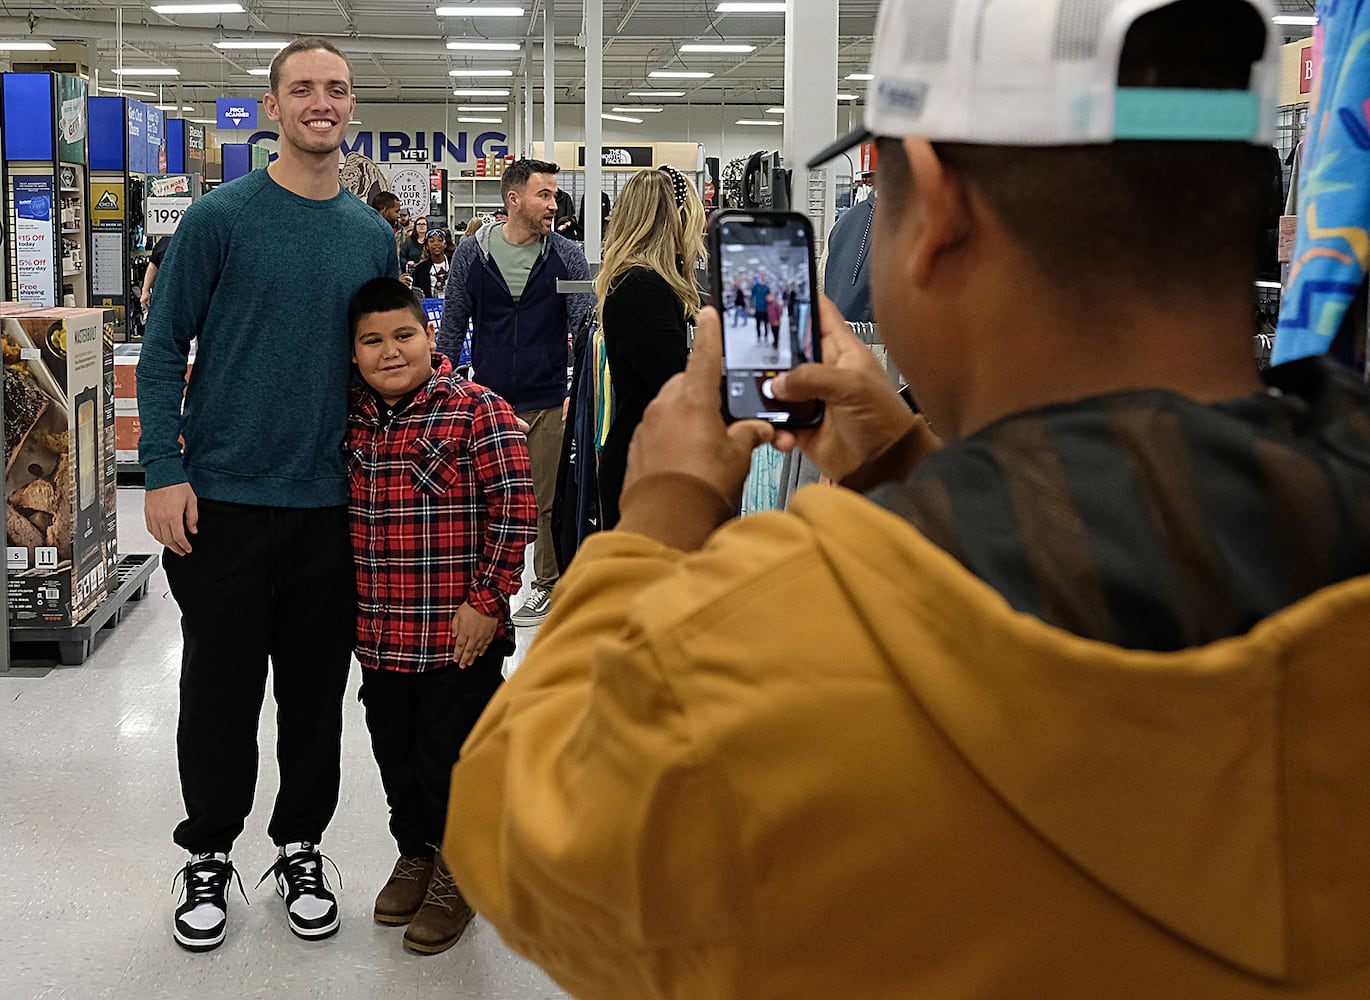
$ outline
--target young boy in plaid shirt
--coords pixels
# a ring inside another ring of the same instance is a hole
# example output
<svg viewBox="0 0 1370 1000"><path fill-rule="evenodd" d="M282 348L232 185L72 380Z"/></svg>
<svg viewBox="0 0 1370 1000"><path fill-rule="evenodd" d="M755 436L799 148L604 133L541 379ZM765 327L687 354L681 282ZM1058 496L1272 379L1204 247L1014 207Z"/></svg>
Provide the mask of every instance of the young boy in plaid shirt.
<svg viewBox="0 0 1370 1000"><path fill-rule="evenodd" d="M473 915L433 846L442 841L451 771L463 742L502 680L503 660L514 648L508 598L519 590L526 544L535 536L537 515L526 440L509 405L498 395L455 374L448 358L435 352L435 331L411 291L394 278L378 278L363 285L349 305L354 361L364 382L351 395L346 446L350 483L350 517L358 595L357 656L364 669L361 696L390 811L390 828L401 854L375 903L374 920L389 925L408 924L403 945L417 953L440 953L455 944Z"/></svg>

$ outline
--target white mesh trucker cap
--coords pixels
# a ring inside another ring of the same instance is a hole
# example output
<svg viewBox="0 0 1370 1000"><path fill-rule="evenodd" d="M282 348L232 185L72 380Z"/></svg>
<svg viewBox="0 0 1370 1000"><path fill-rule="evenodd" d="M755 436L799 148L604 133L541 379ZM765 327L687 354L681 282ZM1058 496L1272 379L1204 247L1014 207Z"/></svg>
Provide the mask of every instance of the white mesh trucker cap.
<svg viewBox="0 0 1370 1000"><path fill-rule="evenodd" d="M1271 144L1279 76L1278 41L1270 28L1271 0L1246 0L1267 27L1264 56L1253 67L1249 88L1243 91L1119 87L1116 81L1124 41L1131 25L1146 13L1169 5L1173 0L884 0L876 25L864 125L810 159L810 169L875 136L917 135L936 141L1005 146L1071 146L1135 139L1229 141Z"/></svg>

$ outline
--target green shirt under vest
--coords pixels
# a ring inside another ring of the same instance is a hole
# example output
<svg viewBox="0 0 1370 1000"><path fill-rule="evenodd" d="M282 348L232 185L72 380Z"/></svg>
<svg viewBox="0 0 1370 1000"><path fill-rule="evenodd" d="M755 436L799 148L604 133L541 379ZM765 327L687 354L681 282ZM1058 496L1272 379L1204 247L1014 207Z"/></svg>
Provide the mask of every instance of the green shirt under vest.
<svg viewBox="0 0 1370 1000"><path fill-rule="evenodd" d="M514 302L518 302L525 288L532 269L543 250L543 242L540 238L523 245L511 244L505 236L505 224L501 223L496 228L489 242L490 253L506 283Z"/></svg>

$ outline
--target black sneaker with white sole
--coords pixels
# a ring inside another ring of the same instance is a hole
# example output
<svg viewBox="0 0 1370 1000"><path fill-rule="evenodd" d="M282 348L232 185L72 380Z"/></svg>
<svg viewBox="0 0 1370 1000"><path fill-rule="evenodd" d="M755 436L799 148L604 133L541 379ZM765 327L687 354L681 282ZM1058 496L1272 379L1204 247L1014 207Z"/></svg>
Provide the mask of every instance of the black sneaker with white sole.
<svg viewBox="0 0 1370 1000"><path fill-rule="evenodd" d="M329 937L336 933L341 922L336 898L328 884L323 868L325 857L314 844L307 842L293 842L280 847L277 860L263 875L258 884L274 874L278 893L285 900L290 928L299 937L310 940L317 940Z"/></svg>
<svg viewBox="0 0 1370 1000"><path fill-rule="evenodd" d="M174 913L173 931L176 942L185 949L198 952L213 950L225 940L227 917L227 894L230 882L237 874L226 853L202 853L194 855L176 877L183 880L180 902ZM240 893L243 888L239 879Z"/></svg>

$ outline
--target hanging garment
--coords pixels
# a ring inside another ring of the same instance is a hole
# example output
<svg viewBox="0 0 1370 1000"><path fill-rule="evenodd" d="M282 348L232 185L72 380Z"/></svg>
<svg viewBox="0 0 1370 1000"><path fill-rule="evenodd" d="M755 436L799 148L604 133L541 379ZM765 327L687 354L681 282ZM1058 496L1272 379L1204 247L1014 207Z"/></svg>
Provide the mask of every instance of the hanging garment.
<svg viewBox="0 0 1370 1000"><path fill-rule="evenodd" d="M564 435L552 510L552 535L558 569L564 573L581 544L602 527L597 470L598 443L592 330L598 332L592 310L573 337L573 370L566 426L569 432Z"/></svg>
<svg viewBox="0 0 1370 1000"><path fill-rule="evenodd" d="M1275 364L1326 353L1337 335L1370 266L1370 3L1337 3L1318 13L1322 19L1314 31L1314 52L1317 69L1298 194L1299 220L1288 291L1283 302L1278 334L1272 359Z"/></svg>

